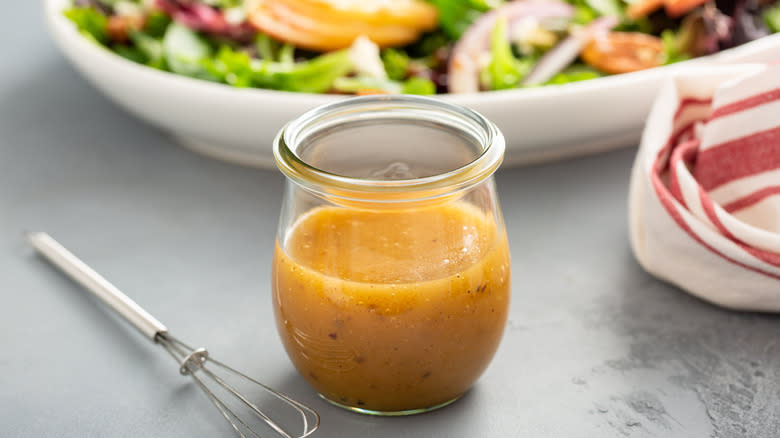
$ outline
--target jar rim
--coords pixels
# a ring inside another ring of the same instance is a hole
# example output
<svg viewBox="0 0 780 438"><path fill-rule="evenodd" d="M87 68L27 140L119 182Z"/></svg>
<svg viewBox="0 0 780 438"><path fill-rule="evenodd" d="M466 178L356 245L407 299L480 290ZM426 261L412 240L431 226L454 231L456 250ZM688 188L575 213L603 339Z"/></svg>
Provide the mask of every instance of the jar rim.
<svg viewBox="0 0 780 438"><path fill-rule="evenodd" d="M287 177L299 185L316 193L347 199L358 199L362 201L393 202L434 198L458 192L476 185L490 177L504 160L505 139L496 125L474 110L435 98L410 95L375 95L349 98L326 104L307 111L285 125L276 136L273 149L276 165ZM368 112L372 112L404 109L415 110L436 111L451 119L451 127L464 132L468 131L482 150L468 162L455 168L431 175L414 178L385 180L342 175L321 169L307 162L298 153L297 146L307 138L308 133L317 131L318 124L340 115L352 115L357 118Z"/></svg>

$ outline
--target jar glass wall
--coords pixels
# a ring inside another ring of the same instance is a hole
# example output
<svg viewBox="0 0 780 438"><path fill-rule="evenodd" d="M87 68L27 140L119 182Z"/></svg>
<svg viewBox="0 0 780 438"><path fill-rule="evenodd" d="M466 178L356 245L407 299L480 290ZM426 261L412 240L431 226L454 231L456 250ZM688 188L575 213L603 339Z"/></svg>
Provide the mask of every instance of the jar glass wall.
<svg viewBox="0 0 780 438"><path fill-rule="evenodd" d="M488 366L499 344L506 324L510 295L510 261L506 235L492 175L503 159L504 139L495 126L476 112L438 100L407 96L354 98L314 109L288 124L277 137L274 151L277 164L287 178L272 271L273 297L277 326L286 351L300 374L327 400L342 407L369 414L400 415L426 411L452 402L469 389Z"/></svg>

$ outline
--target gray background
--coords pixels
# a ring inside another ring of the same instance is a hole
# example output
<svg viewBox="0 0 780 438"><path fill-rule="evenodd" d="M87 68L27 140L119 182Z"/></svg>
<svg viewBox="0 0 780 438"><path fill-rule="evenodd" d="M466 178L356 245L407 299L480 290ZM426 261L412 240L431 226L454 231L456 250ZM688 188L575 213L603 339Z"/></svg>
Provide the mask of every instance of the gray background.
<svg viewBox="0 0 780 438"><path fill-rule="evenodd" d="M513 254L513 299L508 330L493 364L471 392L451 407L417 417L386 419L355 415L326 404L296 375L277 338L270 309L269 268L283 181L280 173L242 168L210 160L177 147L164 135L122 112L80 79L56 51L43 30L39 2L18 2L4 10L6 35L0 68L0 413L0 435L26 437L233 436L200 392L181 377L171 359L100 307L81 290L34 255L20 235L25 228L48 231L164 321L179 337L206 345L214 355L315 406L324 418L318 437L471 437L475 436L530 437L776 437L780 428L780 319L774 316L738 313L717 309L645 274L631 256L626 233L626 194L633 149L555 164L500 171L497 177Z"/></svg>

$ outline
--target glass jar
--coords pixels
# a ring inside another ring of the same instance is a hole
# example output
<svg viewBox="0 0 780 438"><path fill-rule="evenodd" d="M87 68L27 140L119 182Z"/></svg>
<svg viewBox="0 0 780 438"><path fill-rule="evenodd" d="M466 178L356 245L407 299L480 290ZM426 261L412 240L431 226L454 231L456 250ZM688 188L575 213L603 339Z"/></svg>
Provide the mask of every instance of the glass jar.
<svg viewBox="0 0 780 438"><path fill-rule="evenodd" d="M272 285L277 327L287 353L302 377L331 403L357 412L380 415L402 415L422 412L450 404L467 391L488 366L501 340L507 319L510 296L510 260L507 239L492 175L503 159L504 138L495 125L474 111L438 100L408 96L369 96L332 103L305 113L282 129L274 144L275 162L287 178L272 271Z"/></svg>

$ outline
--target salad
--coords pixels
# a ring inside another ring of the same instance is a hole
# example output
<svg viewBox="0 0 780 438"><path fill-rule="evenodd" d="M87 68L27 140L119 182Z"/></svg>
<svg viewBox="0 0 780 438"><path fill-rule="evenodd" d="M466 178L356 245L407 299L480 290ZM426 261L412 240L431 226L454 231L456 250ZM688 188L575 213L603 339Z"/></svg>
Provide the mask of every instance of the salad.
<svg viewBox="0 0 780 438"><path fill-rule="evenodd" d="M412 94L465 93L567 83L650 68L720 51L780 31L780 0L322 0L77 0L63 12L85 37L127 59L160 70L237 87L254 87L297 92L353 94L403 93Z"/></svg>

